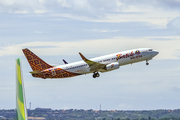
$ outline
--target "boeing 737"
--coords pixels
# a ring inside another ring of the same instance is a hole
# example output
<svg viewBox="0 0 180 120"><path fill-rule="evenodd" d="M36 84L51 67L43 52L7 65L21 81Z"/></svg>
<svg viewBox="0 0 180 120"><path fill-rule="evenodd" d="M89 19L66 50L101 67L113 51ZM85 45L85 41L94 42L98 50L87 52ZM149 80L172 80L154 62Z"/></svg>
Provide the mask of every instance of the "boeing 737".
<svg viewBox="0 0 180 120"><path fill-rule="evenodd" d="M148 61L150 60L158 54L159 52L154 50L150 48L142 48L130 50L125 51L112 54L94 58L90 59L88 59L85 57L80 53L79 53L82 59L82 61L71 63L67 63L63 58L63 60L65 64L63 65L56 66L52 66L48 64L32 52L29 49L25 48L27 49L23 49L23 51L33 71L29 73L31 73L33 77L44 78L42 79L51 78L63 78L72 77L85 74L92 73L93 73L93 78L99 77L100 76L99 72L101 72L101 73L110 71L118 69L119 67L124 65L136 63L137 62L146 61L146 65L149 65Z"/></svg>

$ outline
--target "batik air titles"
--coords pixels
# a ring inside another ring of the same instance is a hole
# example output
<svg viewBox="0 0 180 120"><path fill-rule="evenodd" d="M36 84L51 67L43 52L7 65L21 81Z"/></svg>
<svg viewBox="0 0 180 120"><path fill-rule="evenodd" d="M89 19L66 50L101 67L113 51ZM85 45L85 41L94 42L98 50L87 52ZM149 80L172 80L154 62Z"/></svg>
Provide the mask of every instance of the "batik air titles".
<svg viewBox="0 0 180 120"><path fill-rule="evenodd" d="M85 57L80 53L79 53L82 59L82 61L71 63L68 64L65 60L63 60L65 64L63 65L56 66L52 66L48 64L32 52L28 49L23 49L23 51L33 71L29 73L31 73L33 77L44 78L42 79L49 78L63 78L72 77L85 74L92 73L93 73L93 78L99 77L100 76L99 72L106 72L111 71L117 69L121 66L138 62L145 61L146 61L146 65L149 65L148 61L150 60L158 54L159 52L154 50L150 48L140 48L138 49L129 50L112 54L98 57L90 59L88 59Z"/></svg>

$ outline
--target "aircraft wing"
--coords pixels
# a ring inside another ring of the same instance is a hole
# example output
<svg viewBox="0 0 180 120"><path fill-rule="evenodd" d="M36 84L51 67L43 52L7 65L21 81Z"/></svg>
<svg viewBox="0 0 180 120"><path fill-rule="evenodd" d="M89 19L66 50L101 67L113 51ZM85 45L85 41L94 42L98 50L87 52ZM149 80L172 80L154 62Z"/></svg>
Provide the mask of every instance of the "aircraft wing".
<svg viewBox="0 0 180 120"><path fill-rule="evenodd" d="M96 62L90 60L86 58L79 52L79 53L81 57L84 61L85 62L89 65L90 71L98 72L99 71L102 69L106 69L106 66L107 65Z"/></svg>

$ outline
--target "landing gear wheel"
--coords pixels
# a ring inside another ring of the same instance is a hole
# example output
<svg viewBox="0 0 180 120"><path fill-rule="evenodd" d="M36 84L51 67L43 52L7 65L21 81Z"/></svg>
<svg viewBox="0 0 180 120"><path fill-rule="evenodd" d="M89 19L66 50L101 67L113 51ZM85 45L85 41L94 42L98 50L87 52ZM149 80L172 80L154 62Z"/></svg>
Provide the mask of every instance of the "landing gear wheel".
<svg viewBox="0 0 180 120"><path fill-rule="evenodd" d="M146 60L146 65L149 65L148 60Z"/></svg>
<svg viewBox="0 0 180 120"><path fill-rule="evenodd" d="M99 77L101 75L98 73L96 73L96 77Z"/></svg>
<svg viewBox="0 0 180 120"><path fill-rule="evenodd" d="M96 78L96 74L93 74L93 78Z"/></svg>
<svg viewBox="0 0 180 120"><path fill-rule="evenodd" d="M94 78L99 77L101 75L97 72L94 72L93 77Z"/></svg>

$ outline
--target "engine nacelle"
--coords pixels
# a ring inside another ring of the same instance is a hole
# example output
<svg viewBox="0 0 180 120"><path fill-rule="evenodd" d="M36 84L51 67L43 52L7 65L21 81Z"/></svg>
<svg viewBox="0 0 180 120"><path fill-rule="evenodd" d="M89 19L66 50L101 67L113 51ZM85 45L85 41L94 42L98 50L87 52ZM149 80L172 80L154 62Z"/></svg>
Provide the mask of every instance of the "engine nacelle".
<svg viewBox="0 0 180 120"><path fill-rule="evenodd" d="M111 63L107 65L106 66L106 70L109 71L114 70L119 68L119 63L117 62L113 62L115 63Z"/></svg>

